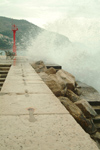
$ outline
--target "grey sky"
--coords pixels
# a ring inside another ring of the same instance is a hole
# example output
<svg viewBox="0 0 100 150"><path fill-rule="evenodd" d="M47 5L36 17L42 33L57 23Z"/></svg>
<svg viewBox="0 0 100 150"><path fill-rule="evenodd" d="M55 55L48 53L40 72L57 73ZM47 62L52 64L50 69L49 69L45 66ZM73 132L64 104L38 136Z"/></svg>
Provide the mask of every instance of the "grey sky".
<svg viewBox="0 0 100 150"><path fill-rule="evenodd" d="M19 19L26 19L33 23L41 26L46 23L55 21L57 19L68 16L71 17L78 17L91 18L95 18L99 19L100 17L100 0L15 0L0 0L0 16L4 16Z"/></svg>

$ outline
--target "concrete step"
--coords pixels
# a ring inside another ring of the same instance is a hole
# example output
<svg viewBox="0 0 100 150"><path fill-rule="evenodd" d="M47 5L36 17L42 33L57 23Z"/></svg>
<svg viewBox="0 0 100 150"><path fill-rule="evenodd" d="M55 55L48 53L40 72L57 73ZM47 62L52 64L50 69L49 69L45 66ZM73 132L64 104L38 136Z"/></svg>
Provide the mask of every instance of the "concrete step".
<svg viewBox="0 0 100 150"><path fill-rule="evenodd" d="M2 86L4 82L0 82L0 86Z"/></svg>
<svg viewBox="0 0 100 150"><path fill-rule="evenodd" d="M3 86L0 86L0 92L2 87Z"/></svg>
<svg viewBox="0 0 100 150"><path fill-rule="evenodd" d="M0 67L11 67L11 64L0 64Z"/></svg>
<svg viewBox="0 0 100 150"><path fill-rule="evenodd" d="M99 116L100 112L100 101L93 101L89 102L89 103L97 113Z"/></svg>
<svg viewBox="0 0 100 150"><path fill-rule="evenodd" d="M91 106L98 106L99 105L100 107L100 101L88 101Z"/></svg>
<svg viewBox="0 0 100 150"><path fill-rule="evenodd" d="M99 116L100 112L100 108L96 107L98 108L94 107L96 108L93 107L93 108L97 113Z"/></svg>
<svg viewBox="0 0 100 150"><path fill-rule="evenodd" d="M0 82L4 82L6 78L0 78Z"/></svg>
<svg viewBox="0 0 100 150"><path fill-rule="evenodd" d="M47 69L51 68L52 67L57 70L63 69L62 68L62 66L55 64L46 64Z"/></svg>
<svg viewBox="0 0 100 150"><path fill-rule="evenodd" d="M0 74L0 78L5 78L7 75L8 74Z"/></svg>
<svg viewBox="0 0 100 150"><path fill-rule="evenodd" d="M0 70L9 70L11 68L9 67L0 67Z"/></svg>
<svg viewBox="0 0 100 150"><path fill-rule="evenodd" d="M100 123L96 123L95 125L98 130L100 130Z"/></svg>
<svg viewBox="0 0 100 150"><path fill-rule="evenodd" d="M0 74L8 74L9 71L7 70L0 70Z"/></svg>
<svg viewBox="0 0 100 150"><path fill-rule="evenodd" d="M100 105L96 106L92 106L94 110L95 109L100 109Z"/></svg>
<svg viewBox="0 0 100 150"><path fill-rule="evenodd" d="M100 123L100 115L97 115L94 119L93 117L93 122L96 123Z"/></svg>

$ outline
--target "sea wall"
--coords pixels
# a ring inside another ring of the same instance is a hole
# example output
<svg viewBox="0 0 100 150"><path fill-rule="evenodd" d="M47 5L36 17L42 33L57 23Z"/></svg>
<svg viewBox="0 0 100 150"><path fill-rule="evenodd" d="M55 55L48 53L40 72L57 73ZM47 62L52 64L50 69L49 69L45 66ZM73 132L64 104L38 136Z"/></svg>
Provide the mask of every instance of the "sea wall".
<svg viewBox="0 0 100 150"><path fill-rule="evenodd" d="M100 121L99 115L92 105L90 104L93 103L95 104L98 100L98 104L100 101L100 95L97 90L96 91L93 87L89 86L86 84L76 80L74 76L68 72L62 69L56 69L53 67L52 67L48 69L43 61L38 61L31 64L32 66L42 79L44 81L54 94L60 101L70 113L81 127L96 141L99 148L100 148L100 134L99 129L95 123L96 117L97 119L98 117Z"/></svg>

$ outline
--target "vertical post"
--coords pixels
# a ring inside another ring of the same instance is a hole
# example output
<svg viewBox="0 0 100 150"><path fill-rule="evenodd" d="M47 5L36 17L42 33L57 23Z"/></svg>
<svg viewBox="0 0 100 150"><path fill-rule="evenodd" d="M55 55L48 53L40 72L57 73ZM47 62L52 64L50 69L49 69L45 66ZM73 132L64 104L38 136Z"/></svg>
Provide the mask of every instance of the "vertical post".
<svg viewBox="0 0 100 150"><path fill-rule="evenodd" d="M16 51L16 46L14 42L13 47L13 51L15 54L15 56L17 56Z"/></svg>
<svg viewBox="0 0 100 150"><path fill-rule="evenodd" d="M18 29L16 25L14 25L16 24L12 25L13 37L13 52L15 53L15 57L17 55L16 52L16 32Z"/></svg>
<svg viewBox="0 0 100 150"><path fill-rule="evenodd" d="M13 41L15 44L16 38L16 31L14 29L13 34Z"/></svg>

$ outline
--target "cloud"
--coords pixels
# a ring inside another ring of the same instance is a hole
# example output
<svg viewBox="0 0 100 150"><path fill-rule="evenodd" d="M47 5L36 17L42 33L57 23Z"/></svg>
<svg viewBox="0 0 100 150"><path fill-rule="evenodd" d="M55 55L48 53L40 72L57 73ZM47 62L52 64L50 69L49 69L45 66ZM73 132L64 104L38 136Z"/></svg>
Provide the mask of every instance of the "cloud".
<svg viewBox="0 0 100 150"><path fill-rule="evenodd" d="M9 0L1 0L0 2L0 6L1 6L9 4Z"/></svg>
<svg viewBox="0 0 100 150"><path fill-rule="evenodd" d="M30 18L32 18L31 20L35 20L34 21L38 20L38 23L43 23L43 21L46 22L50 22L54 21L62 16L77 17L94 18L100 18L100 0L85 0L87 1L81 0L49 0L51 1L45 0L16 0L18 1L10 0L0 0L0 15L3 16L19 19L26 19L30 20ZM42 21L39 21L40 20Z"/></svg>

